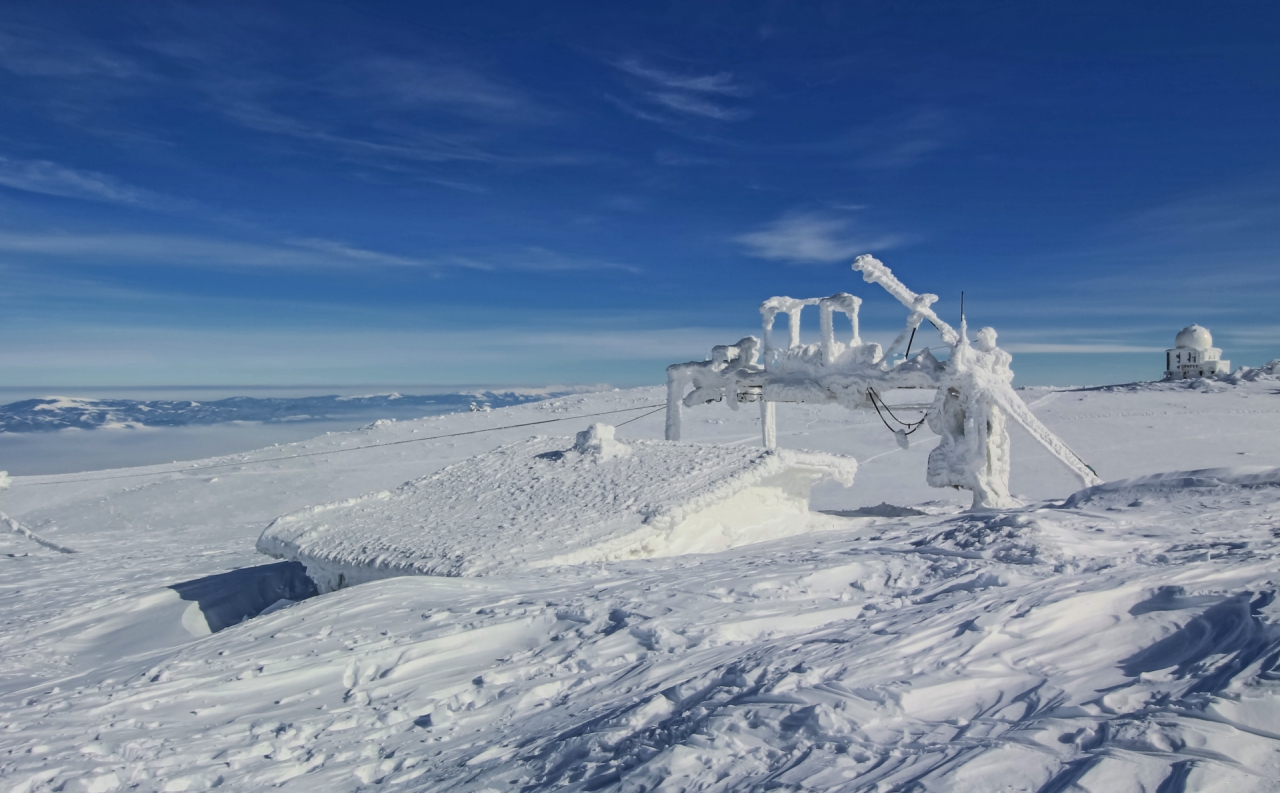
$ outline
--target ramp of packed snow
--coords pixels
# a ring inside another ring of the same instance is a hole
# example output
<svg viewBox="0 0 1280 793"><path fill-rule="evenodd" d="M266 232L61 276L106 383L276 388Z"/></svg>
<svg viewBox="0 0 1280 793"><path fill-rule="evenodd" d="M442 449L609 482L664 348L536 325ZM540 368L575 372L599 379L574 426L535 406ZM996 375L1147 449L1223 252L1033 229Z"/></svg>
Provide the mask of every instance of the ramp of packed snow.
<svg viewBox="0 0 1280 793"><path fill-rule="evenodd" d="M304 509L278 518L261 534L257 548L268 555L302 561L322 592L398 575L479 576L500 568L534 567L717 551L807 531L809 488L826 476L850 484L857 465L852 458L826 454L659 441L614 442L609 426L581 434L576 445L564 438L535 437L490 451L391 490Z"/></svg>

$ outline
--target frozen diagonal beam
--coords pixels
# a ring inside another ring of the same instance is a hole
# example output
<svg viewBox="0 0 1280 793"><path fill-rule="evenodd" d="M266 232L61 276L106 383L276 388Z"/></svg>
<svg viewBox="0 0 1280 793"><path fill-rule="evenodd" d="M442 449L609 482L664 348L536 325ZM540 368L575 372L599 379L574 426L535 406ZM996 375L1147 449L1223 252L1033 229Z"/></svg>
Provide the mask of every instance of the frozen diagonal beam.
<svg viewBox="0 0 1280 793"><path fill-rule="evenodd" d="M858 256L851 269L861 272L865 282L878 284L912 312L908 320L908 328L917 327L922 320L927 320L939 331L944 342L950 346L955 346L959 341L959 334L948 324L939 318L930 306L939 299L936 295L925 293L917 294L910 290L895 277L887 266L869 254Z"/></svg>
<svg viewBox="0 0 1280 793"><path fill-rule="evenodd" d="M1050 430L1044 426L1009 386L1002 384L989 389L989 394L1000 408L1069 469L1087 487L1103 484L1103 480Z"/></svg>

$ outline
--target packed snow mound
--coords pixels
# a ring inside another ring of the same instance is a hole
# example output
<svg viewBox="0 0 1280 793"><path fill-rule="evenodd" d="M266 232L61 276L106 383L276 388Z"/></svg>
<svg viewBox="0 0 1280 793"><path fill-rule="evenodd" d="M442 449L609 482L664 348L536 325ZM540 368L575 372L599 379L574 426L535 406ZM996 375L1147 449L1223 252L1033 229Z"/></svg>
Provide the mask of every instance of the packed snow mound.
<svg viewBox="0 0 1280 793"><path fill-rule="evenodd" d="M582 454L596 455L601 460L607 460L618 457L630 456L631 451L630 447L614 438L616 429L612 426L600 423L595 423L588 429L576 434L574 450Z"/></svg>
<svg viewBox="0 0 1280 793"><path fill-rule="evenodd" d="M819 453L659 441L633 441L625 446L612 438L613 427L597 425L581 433L571 446L565 438L537 437L495 449L389 491L307 508L278 518L261 534L256 547L271 556L302 561L321 592L400 575L475 576L498 570L711 552L809 531L808 498L811 485L827 476L850 485L857 466L853 458Z"/></svg>
<svg viewBox="0 0 1280 793"><path fill-rule="evenodd" d="M1233 384L1244 382L1271 381L1280 380L1280 359L1274 359L1260 367L1252 367L1244 366L1225 376L1222 379Z"/></svg>
<svg viewBox="0 0 1280 793"><path fill-rule="evenodd" d="M1079 491L1071 496L1064 502L1063 507L1070 509L1089 503L1128 501L1149 494L1181 494L1219 488L1251 488L1280 486L1280 468L1252 466L1167 472L1109 482Z"/></svg>

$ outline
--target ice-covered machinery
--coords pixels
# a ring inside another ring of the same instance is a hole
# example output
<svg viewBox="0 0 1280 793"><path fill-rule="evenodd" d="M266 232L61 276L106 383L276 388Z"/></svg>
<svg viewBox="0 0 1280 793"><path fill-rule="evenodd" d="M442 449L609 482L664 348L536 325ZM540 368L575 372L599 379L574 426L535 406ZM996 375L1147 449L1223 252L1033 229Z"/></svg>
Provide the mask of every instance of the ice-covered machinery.
<svg viewBox="0 0 1280 793"><path fill-rule="evenodd" d="M860 340L858 320L861 299L846 293L808 300L774 296L761 304L763 341L751 335L732 345L714 346L709 360L669 365L666 428L667 440L680 440L682 407L724 400L734 409L744 402L759 402L764 446L776 448L776 402L835 402L852 409L869 408L897 419L880 395L894 388L936 388L936 394L920 422L901 422L895 433L905 449L908 434L924 423L942 438L928 458L927 482L934 487L956 487L972 491L975 508L1006 508L1018 503L1009 495L1010 449L1006 420L1019 424L1087 486L1102 483L1097 474L1036 418L1012 389L1011 355L996 346L996 331L983 327L971 343L963 316L957 332L931 309L938 296L911 292L881 261L864 254L852 264L866 282L879 284L909 310L906 325L888 349ZM925 320L936 328L950 353L943 363L926 348L910 356L910 345L917 329ZM800 341L800 317L806 305L819 308L820 343L807 345ZM787 314L789 333L785 346L774 342L774 325L778 314ZM852 328L847 343L836 338L835 314L844 314Z"/></svg>

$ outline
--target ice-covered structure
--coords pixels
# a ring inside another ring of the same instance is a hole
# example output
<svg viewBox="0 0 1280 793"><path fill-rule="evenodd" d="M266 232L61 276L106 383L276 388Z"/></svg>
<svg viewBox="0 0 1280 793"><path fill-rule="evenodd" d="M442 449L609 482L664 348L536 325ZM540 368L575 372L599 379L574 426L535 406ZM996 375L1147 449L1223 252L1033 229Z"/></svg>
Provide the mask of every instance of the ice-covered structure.
<svg viewBox="0 0 1280 793"><path fill-rule="evenodd" d="M1221 358L1221 349L1214 347L1212 336L1208 329L1195 323L1182 329L1175 338L1175 347L1166 351L1166 362L1165 379L1171 380L1224 375L1230 372L1230 361Z"/></svg>
<svg viewBox="0 0 1280 793"><path fill-rule="evenodd" d="M824 477L851 484L857 465L852 458L828 454L642 440L616 441L612 426L596 424L574 439L535 437L490 451L389 491L383 491L340 502L311 507L278 518L266 528L256 544L260 553L302 562L322 593L372 580L407 575L473 576L504 570L716 551L811 530L807 518L810 487Z"/></svg>
<svg viewBox="0 0 1280 793"><path fill-rule="evenodd" d="M852 409L869 408L898 420L880 395L890 389L915 388L937 390L921 421L901 423L895 434L905 449L909 434L925 423L943 439L929 455L927 478L929 485L971 490L975 508L1003 508L1017 504L1007 490L1010 470L1008 419L1021 426L1087 486L1101 483L1096 473L1035 417L1012 389L1011 356L996 346L996 331L983 327L971 343L963 317L958 332L931 309L938 296L910 291L881 261L864 254L852 264L868 283L877 283L909 310L904 328L886 351L860 338L858 320L861 299L846 293L811 299L773 297L760 304L763 342L751 335L732 345L716 346L707 360L668 366L666 436L669 441L681 438L681 408L722 400L737 410L739 403L754 402L760 405L763 445L771 449L776 446L776 402L834 402ZM926 349L910 356L910 348L920 324L927 321L936 329L950 352L945 363ZM818 344L801 344L800 317L805 306L818 307L821 337ZM788 332L785 344L776 343L774 329L778 314L787 314ZM846 316L850 329L847 342L836 338L836 313Z"/></svg>

